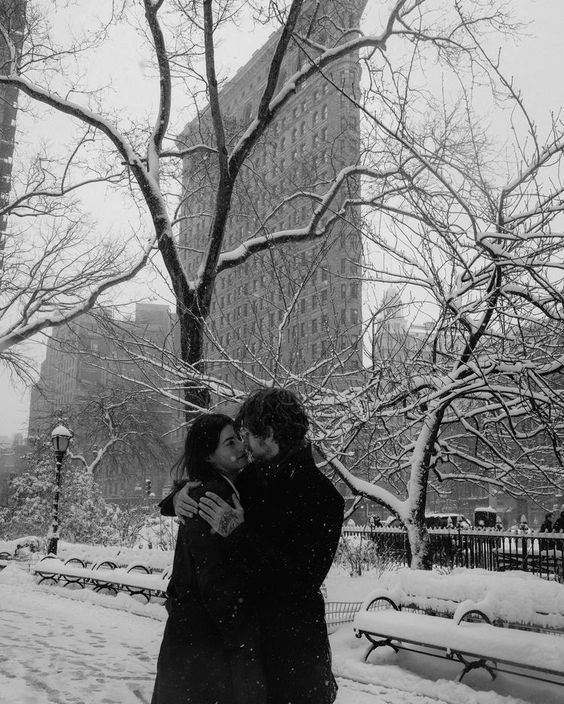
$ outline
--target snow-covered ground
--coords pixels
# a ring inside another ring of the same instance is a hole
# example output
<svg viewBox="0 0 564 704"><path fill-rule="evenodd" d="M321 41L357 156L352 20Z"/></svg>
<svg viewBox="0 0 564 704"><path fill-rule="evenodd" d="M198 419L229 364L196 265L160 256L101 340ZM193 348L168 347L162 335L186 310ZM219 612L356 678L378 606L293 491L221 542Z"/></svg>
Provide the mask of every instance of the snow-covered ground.
<svg viewBox="0 0 564 704"><path fill-rule="evenodd" d="M145 605L126 595L106 596L89 591L37 585L26 563L10 563L0 574L0 702L7 704L135 704L150 701L157 655L166 616L164 608L157 604ZM462 685L454 680L461 669L458 664L402 651L397 655L386 647L373 653L368 664L361 661L367 645L354 637L352 626L348 623L331 636L335 671L340 687L337 704L429 704L433 702L453 704L520 704L525 701L555 704L562 702L563 689L501 674L493 684L485 671L470 672ZM504 591L507 604L506 612L518 614L527 598L527 614L549 599L553 612L562 606L564 586L528 580L526 575L485 575L490 581L485 594L478 593L484 577L472 571L450 575L411 573L407 571L379 576L369 574L352 578L343 570L334 567L327 581L328 599L336 601L361 601L373 589L384 586L407 591L407 587L440 598L450 595L454 600L467 593L466 586L474 590L476 599Z"/></svg>

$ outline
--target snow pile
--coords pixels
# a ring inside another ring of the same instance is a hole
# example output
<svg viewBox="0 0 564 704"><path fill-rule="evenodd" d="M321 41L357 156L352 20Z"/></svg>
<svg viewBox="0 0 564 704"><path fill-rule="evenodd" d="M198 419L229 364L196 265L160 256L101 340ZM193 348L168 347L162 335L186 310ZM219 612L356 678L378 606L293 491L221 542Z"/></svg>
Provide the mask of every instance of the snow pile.
<svg viewBox="0 0 564 704"><path fill-rule="evenodd" d="M17 563L7 563L6 567L0 570L0 584L11 585L15 585L19 587L26 585L36 585L36 579L32 574L27 571L22 569Z"/></svg>
<svg viewBox="0 0 564 704"><path fill-rule="evenodd" d="M400 601L412 603L423 608L430 608L439 612L454 613L460 603L469 600L493 618L515 623L532 624L545 627L564 629L564 585L551 581L544 580L534 575L522 571L492 572L481 569L458 568L449 574L404 568L392 573L384 573L377 586L392 590L400 589L401 595Z"/></svg>
<svg viewBox="0 0 564 704"><path fill-rule="evenodd" d="M5 552L13 556L17 553L20 557L25 549L28 552L37 552L44 546L45 538L41 538L37 536L24 536L19 538L7 541L0 541L0 553Z"/></svg>
<svg viewBox="0 0 564 704"><path fill-rule="evenodd" d="M157 549L129 548L121 546L110 546L69 543L61 541L58 548L58 557L64 561L71 557L78 557L90 563L95 563L105 560L111 560L119 566L125 566L135 563L145 563L153 570L161 571L172 564L174 552Z"/></svg>

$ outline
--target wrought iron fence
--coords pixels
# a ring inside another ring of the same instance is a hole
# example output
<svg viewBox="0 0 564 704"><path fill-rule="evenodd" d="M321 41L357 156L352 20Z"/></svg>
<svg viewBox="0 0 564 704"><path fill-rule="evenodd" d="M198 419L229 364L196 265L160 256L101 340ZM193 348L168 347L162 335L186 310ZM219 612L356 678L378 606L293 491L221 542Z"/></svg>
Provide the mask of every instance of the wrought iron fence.
<svg viewBox="0 0 564 704"><path fill-rule="evenodd" d="M433 566L451 568L456 567L481 568L493 571L520 570L526 571L547 579L564 582L564 533L540 533L536 532L516 533L508 531L429 529ZM411 557L406 530L399 528L388 528L356 529L344 528L343 535L350 538L355 537L375 543L378 548L393 556L395 562L399 565L409 565Z"/></svg>

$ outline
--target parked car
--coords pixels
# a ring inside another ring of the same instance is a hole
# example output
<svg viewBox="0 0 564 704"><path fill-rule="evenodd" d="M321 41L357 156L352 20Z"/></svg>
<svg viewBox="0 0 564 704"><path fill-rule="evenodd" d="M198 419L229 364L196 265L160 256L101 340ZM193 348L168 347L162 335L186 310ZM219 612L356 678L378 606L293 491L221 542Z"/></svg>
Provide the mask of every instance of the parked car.
<svg viewBox="0 0 564 704"><path fill-rule="evenodd" d="M467 518L461 514L447 513L432 513L426 515L425 522L428 528L453 528L470 529L471 525ZM403 527L402 523L398 518L394 517L383 523L388 527L399 528Z"/></svg>
<svg viewBox="0 0 564 704"><path fill-rule="evenodd" d="M447 513L434 513L426 515L425 520L427 527L432 528L456 528L467 529L471 528L471 523L466 517L461 514Z"/></svg>
<svg viewBox="0 0 564 704"><path fill-rule="evenodd" d="M498 520L497 511L490 507L478 507L474 509L474 527L494 528Z"/></svg>

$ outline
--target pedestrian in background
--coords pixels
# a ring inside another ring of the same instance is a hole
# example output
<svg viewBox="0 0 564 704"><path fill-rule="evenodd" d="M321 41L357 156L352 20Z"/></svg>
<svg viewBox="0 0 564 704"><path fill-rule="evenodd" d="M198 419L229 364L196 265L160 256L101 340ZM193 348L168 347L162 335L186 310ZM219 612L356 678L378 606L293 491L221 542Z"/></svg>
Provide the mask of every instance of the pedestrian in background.
<svg viewBox="0 0 564 704"><path fill-rule="evenodd" d="M564 532L564 510L562 510L558 518L555 522L553 526L553 532Z"/></svg>
<svg viewBox="0 0 564 704"><path fill-rule="evenodd" d="M551 511L545 515L545 518L540 527L540 532L553 532L553 515Z"/></svg>

